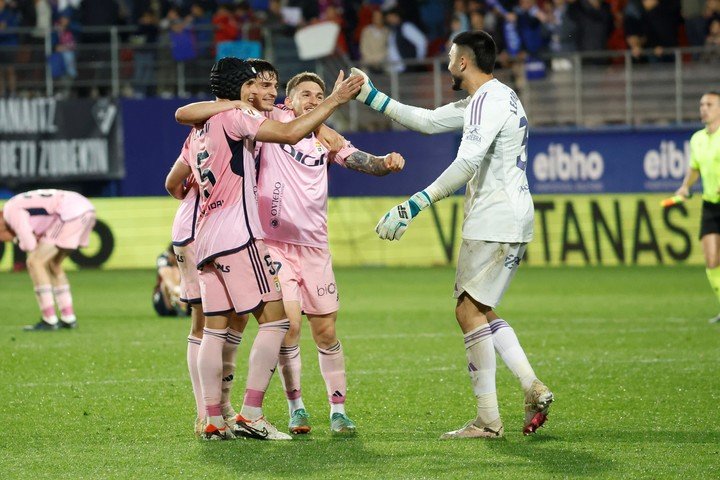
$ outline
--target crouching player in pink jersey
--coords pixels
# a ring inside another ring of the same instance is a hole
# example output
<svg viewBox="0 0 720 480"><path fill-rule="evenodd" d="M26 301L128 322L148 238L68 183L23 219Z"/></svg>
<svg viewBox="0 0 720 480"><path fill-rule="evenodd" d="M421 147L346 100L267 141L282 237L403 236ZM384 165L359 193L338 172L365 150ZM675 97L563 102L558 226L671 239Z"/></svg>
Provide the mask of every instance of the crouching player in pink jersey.
<svg viewBox="0 0 720 480"><path fill-rule="evenodd" d="M205 321L201 303L200 284L196 262L194 242L200 203L197 185L194 181L194 177L190 176L185 182L184 189L185 197L181 202L174 218L172 229L172 243L180 273L180 300L191 306L191 326L187 348L187 362L196 405L195 435L199 437L203 434L205 423L205 407L200 380L197 360ZM248 314L230 316L228 326L227 337L222 349L222 363L223 367L220 403L222 414L227 426L234 430L236 413L231 405L230 398L235 372L237 351L243 332L248 320Z"/></svg>
<svg viewBox="0 0 720 480"><path fill-rule="evenodd" d="M183 181L191 172L199 186L201 202L198 228L195 244L205 322L205 327L198 355L199 380L202 386L206 412L205 438L230 439L231 434L223 418L220 402L222 374L222 349L226 339L229 318L251 312L261 326L250 353L248 377L243 407L236 418L235 432L249 437L278 440L292 438L278 430L262 415L262 403L267 386L277 364L280 345L290 325L284 310L275 267L263 242L255 195L257 189L254 153L256 141L294 144L314 130L340 106L356 96L362 83L355 80L346 80L338 84L332 95L311 113L286 124L269 120L252 110L230 110L214 116L201 125L196 125L186 141L187 150L175 164L166 181L167 190L176 198L183 198ZM257 72L246 62L235 58L224 58L214 65L211 74L211 89L218 98L239 100L242 86L256 90L254 83L244 84L255 77Z"/></svg>
<svg viewBox="0 0 720 480"><path fill-rule="evenodd" d="M95 209L88 199L77 193L68 191L49 189L30 191L16 195L6 202L0 215L0 241L10 241L16 238L21 249L27 253L27 267L33 283L35 293L41 312L42 318L37 324L24 327L28 331L56 330L60 328L75 328L77 323L68 279L61 262L74 250L88 245L89 235L96 222ZM60 311L60 321L56 314L55 303Z"/></svg>
<svg viewBox="0 0 720 480"><path fill-rule="evenodd" d="M258 193L260 217L267 247L276 264L283 292L283 302L290 321L290 328L281 347L279 361L281 376L288 400L290 417L289 430L295 434L309 433L311 427L301 394L301 363L299 345L300 327L303 312L307 315L318 350L320 370L325 381L330 407L330 424L332 433L353 434L357 427L345 412L346 382L343 348L336 335L335 325L339 306L338 290L332 266L327 236L328 168L331 162L362 172L378 176L401 170L404 165L404 158L396 152L380 157L359 151L347 142L337 154L331 154L313 133L296 144L263 144L260 150ZM302 72L288 81L285 106L274 106L277 95L278 72L268 62L261 60L247 60L258 72L258 88L261 94L253 97L253 106L265 112L269 118L286 123L315 109L324 99L325 83L319 76L310 72ZM220 102L203 102L180 108L176 116L181 122L192 124L233 106Z"/></svg>

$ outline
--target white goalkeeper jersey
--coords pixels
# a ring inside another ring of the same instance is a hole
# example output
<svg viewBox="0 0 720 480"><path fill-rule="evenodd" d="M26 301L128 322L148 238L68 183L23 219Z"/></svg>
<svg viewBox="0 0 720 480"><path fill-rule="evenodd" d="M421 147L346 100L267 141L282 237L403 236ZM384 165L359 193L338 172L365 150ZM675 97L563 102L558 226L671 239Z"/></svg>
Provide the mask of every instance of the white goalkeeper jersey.
<svg viewBox="0 0 720 480"><path fill-rule="evenodd" d="M425 190L433 201L449 196L466 182L465 215L463 226L463 239L509 243L525 243L531 241L533 236L534 208L526 175L528 132L528 123L523 106L514 91L494 78L476 91L472 97L435 110L432 116L436 128L441 125L445 128L458 125L461 107L468 101L463 112L463 135L456 159L436 181Z"/></svg>

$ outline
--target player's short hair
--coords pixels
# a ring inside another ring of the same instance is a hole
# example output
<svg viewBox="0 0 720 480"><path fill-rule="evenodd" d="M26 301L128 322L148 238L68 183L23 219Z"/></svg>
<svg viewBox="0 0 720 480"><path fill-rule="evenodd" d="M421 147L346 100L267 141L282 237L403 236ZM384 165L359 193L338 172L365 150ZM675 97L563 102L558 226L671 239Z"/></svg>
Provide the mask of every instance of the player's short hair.
<svg viewBox="0 0 720 480"><path fill-rule="evenodd" d="M302 72L292 77L288 82L286 88L286 95L291 96L293 91L300 83L307 82L313 82L320 86L323 92L325 92L325 83L320 76L315 73L305 71L307 72Z"/></svg>
<svg viewBox="0 0 720 480"><path fill-rule="evenodd" d="M720 97L720 90L710 90L703 93L703 97L705 95L713 95L718 97L719 99Z"/></svg>
<svg viewBox="0 0 720 480"><path fill-rule="evenodd" d="M271 77L274 76L279 82L279 73L272 63L266 60L262 59L251 58L246 60L249 65L255 69L257 78L264 78L267 76Z"/></svg>
<svg viewBox="0 0 720 480"><path fill-rule="evenodd" d="M233 57L225 57L216 62L211 68L210 79L210 90L217 98L232 100L240 100L240 93L242 85L248 81L254 79L257 75L257 71L246 61Z"/></svg>
<svg viewBox="0 0 720 480"><path fill-rule="evenodd" d="M452 42L459 46L465 47L471 50L474 56L474 61L477 67L485 74L491 74L494 69L497 53L496 45L491 35L484 31L479 30L475 31L468 31L459 33L453 38Z"/></svg>

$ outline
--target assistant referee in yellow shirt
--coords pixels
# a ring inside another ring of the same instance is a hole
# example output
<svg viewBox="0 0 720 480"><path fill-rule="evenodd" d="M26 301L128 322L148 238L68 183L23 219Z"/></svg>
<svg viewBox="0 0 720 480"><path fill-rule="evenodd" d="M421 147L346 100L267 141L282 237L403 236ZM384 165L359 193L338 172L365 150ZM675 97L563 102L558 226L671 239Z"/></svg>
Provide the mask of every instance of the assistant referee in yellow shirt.
<svg viewBox="0 0 720 480"><path fill-rule="evenodd" d="M690 141L690 165L682 184L675 194L688 198L691 186L702 176L703 193L702 197L703 201L700 234L706 265L706 271L709 283L720 301L720 131L720 91L709 91L702 96L700 102L700 116L705 128L694 133ZM712 323L720 323L720 314L708 320Z"/></svg>

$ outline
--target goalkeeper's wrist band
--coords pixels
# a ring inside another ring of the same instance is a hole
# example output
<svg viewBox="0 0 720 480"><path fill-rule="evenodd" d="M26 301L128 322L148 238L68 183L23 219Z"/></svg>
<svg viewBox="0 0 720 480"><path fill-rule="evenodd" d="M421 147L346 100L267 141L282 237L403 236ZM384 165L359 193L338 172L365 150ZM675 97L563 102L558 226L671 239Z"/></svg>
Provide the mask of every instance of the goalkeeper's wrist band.
<svg viewBox="0 0 720 480"><path fill-rule="evenodd" d="M373 109L382 113L384 113L389 104L392 99L387 95L373 87L371 91L363 102L367 105Z"/></svg>
<svg viewBox="0 0 720 480"><path fill-rule="evenodd" d="M410 208L411 218L413 218L419 214L422 210L426 208L432 203L429 197L425 191L421 191L413 195L408 201Z"/></svg>

